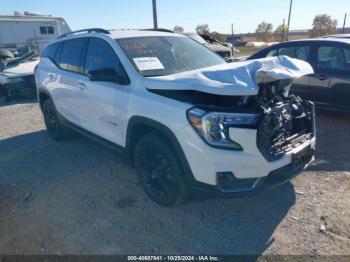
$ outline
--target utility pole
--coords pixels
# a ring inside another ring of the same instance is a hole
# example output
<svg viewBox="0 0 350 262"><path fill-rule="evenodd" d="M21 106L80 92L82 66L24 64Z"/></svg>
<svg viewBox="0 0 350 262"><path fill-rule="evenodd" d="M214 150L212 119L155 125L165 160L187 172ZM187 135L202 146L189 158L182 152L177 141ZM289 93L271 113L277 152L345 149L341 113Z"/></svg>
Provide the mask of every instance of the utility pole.
<svg viewBox="0 0 350 262"><path fill-rule="evenodd" d="M234 51L234 26L235 25L231 24L231 40L232 48L231 46L232 55L233 57Z"/></svg>
<svg viewBox="0 0 350 262"><path fill-rule="evenodd" d="M286 39L288 42L289 30L290 26L291 14L292 10L293 0L290 0L290 5L289 12L287 30Z"/></svg>
<svg viewBox="0 0 350 262"><path fill-rule="evenodd" d="M283 19L282 29L282 33L281 42L284 42L285 38L285 19Z"/></svg>
<svg viewBox="0 0 350 262"><path fill-rule="evenodd" d="M158 29L157 14L157 9L156 0L152 0L153 12L153 17L154 29Z"/></svg>
<svg viewBox="0 0 350 262"><path fill-rule="evenodd" d="M345 13L343 26L342 31L343 35L345 31L345 30L347 15L347 13Z"/></svg>

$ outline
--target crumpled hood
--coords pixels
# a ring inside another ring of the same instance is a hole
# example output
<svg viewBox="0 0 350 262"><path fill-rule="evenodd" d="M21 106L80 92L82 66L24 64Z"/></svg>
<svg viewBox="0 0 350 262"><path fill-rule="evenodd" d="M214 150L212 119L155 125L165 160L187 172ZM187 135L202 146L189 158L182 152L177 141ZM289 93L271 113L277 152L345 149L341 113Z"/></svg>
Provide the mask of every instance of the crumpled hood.
<svg viewBox="0 0 350 262"><path fill-rule="evenodd" d="M290 58L286 56L281 56L240 62L223 64L211 67L165 76L146 78L146 88L150 90L190 90L219 95L229 95L246 96L257 95L259 90L259 83L298 78L305 75L313 74L314 72L310 64L301 60Z"/></svg>

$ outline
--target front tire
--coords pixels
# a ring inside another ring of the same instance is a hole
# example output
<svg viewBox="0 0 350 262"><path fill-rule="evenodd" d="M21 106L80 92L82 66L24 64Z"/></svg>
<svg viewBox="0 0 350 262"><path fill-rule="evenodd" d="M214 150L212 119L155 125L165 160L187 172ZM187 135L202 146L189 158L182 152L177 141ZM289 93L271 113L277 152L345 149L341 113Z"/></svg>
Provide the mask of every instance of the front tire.
<svg viewBox="0 0 350 262"><path fill-rule="evenodd" d="M43 109L44 121L48 132L52 139L56 141L61 141L66 138L67 138L68 134L68 131L66 127L60 122L54 105L52 99L48 99L44 101L43 105Z"/></svg>
<svg viewBox="0 0 350 262"><path fill-rule="evenodd" d="M161 206L172 206L177 205L186 200L188 196L188 191L182 175L182 170L172 148L160 137L153 134L148 134L140 139L136 146L134 154L135 168L145 191L150 198Z"/></svg>

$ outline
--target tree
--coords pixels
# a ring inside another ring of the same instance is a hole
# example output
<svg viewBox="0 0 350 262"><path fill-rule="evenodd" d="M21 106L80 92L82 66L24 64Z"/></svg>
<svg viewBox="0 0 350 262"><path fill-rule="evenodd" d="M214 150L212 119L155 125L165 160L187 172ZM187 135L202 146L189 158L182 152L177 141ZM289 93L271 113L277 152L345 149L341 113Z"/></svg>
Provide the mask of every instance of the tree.
<svg viewBox="0 0 350 262"><path fill-rule="evenodd" d="M176 25L173 29L174 32L177 33L183 33L184 32L184 28L182 26Z"/></svg>
<svg viewBox="0 0 350 262"><path fill-rule="evenodd" d="M199 24L201 25L197 25L196 30L197 33L200 34L205 34L209 35L210 33L209 27L208 24Z"/></svg>
<svg viewBox="0 0 350 262"><path fill-rule="evenodd" d="M266 42L271 41L273 38L272 29L273 31L273 25L270 23L264 21L257 26L256 33L257 40L260 40Z"/></svg>
<svg viewBox="0 0 350 262"><path fill-rule="evenodd" d="M214 31L215 32L210 33L211 36L221 42L225 43L226 41L226 36L218 32Z"/></svg>
<svg viewBox="0 0 350 262"><path fill-rule="evenodd" d="M324 14L322 15L316 15L313 21L313 27L311 31L311 37L318 37L326 35L335 34L336 34L337 23L338 23L336 19L333 20L330 15Z"/></svg>
<svg viewBox="0 0 350 262"><path fill-rule="evenodd" d="M279 27L278 25L274 31L275 40L278 41L279 41L283 42L284 40L284 35L286 31L287 27L286 25L279 25Z"/></svg>

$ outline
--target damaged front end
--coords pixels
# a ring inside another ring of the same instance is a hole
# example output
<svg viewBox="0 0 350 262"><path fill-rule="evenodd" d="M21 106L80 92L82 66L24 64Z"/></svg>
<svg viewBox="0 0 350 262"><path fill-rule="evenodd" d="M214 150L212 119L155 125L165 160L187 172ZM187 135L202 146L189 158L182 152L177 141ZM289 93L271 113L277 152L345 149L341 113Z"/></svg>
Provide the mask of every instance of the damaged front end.
<svg viewBox="0 0 350 262"><path fill-rule="evenodd" d="M261 153L268 162L272 162L280 159L287 153L315 137L315 130L314 107L313 103L309 101L304 101L299 97L289 92L291 81L281 80L272 82L259 84L260 90L256 96L242 96L237 101L237 97L232 97L234 102L231 105L222 103L214 105L206 102L211 101L208 95L208 100L202 99L200 104L197 104L189 110L187 116L190 123L205 142L214 147L238 151L244 151L244 146L237 143L230 138L230 128L236 128L257 129L257 134L256 141L257 147ZM310 159L304 159L304 163L310 163L313 154L310 154Z"/></svg>
<svg viewBox="0 0 350 262"><path fill-rule="evenodd" d="M271 162L282 158L285 153L289 152L313 138L315 134L314 104L309 101L304 101L299 97L289 93L289 84L286 85L285 81L276 81L278 82L261 84L260 92L253 100L256 107L263 113L257 129L257 146L267 161ZM305 162L311 162L311 154L309 159L305 159Z"/></svg>
<svg viewBox="0 0 350 262"><path fill-rule="evenodd" d="M152 92L194 105L187 113L187 117L191 125L207 144L217 148L240 151L245 151L244 146L233 140L230 134L230 129L235 128L257 130L256 144L258 149L264 157L266 161L271 162L281 159L284 155L313 138L315 133L314 106L312 102L304 101L290 92L292 81L296 78L313 73L312 67L306 62L286 57L276 57L240 63L236 63L175 75L157 78L153 78L153 85L148 88ZM304 156L303 163L309 163L313 157L313 152Z"/></svg>

